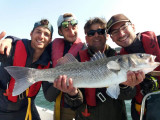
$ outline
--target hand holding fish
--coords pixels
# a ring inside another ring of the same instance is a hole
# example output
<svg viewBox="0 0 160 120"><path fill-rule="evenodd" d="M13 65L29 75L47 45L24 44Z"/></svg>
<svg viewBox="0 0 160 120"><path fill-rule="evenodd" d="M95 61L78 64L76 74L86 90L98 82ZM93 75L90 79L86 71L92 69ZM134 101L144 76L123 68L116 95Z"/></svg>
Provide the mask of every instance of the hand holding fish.
<svg viewBox="0 0 160 120"><path fill-rule="evenodd" d="M70 95L71 96L73 96L77 94L78 92L77 88L73 87L73 83L72 78L69 78L68 83L67 85L67 76L65 75L60 75L54 82L54 87L62 91L63 92L64 92Z"/></svg>
<svg viewBox="0 0 160 120"><path fill-rule="evenodd" d="M140 71L132 72L133 71L128 71L127 74L127 81L123 82L122 84L133 87L137 85L143 81L145 77L145 76L144 72Z"/></svg>

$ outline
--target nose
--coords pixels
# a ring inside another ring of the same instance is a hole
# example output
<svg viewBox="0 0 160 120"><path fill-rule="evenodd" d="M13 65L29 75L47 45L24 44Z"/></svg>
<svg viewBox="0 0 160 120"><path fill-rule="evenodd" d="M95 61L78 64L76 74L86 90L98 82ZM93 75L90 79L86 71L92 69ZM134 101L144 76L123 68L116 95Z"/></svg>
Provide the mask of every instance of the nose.
<svg viewBox="0 0 160 120"><path fill-rule="evenodd" d="M124 31L120 29L119 32L119 36L122 37L126 34L125 33Z"/></svg>
<svg viewBox="0 0 160 120"><path fill-rule="evenodd" d="M45 38L44 37L44 33L41 33L40 36L41 39Z"/></svg>
<svg viewBox="0 0 160 120"><path fill-rule="evenodd" d="M96 37L99 35L96 31L94 35Z"/></svg>
<svg viewBox="0 0 160 120"><path fill-rule="evenodd" d="M69 23L68 30L73 34L74 34L74 30L72 25L70 24Z"/></svg>

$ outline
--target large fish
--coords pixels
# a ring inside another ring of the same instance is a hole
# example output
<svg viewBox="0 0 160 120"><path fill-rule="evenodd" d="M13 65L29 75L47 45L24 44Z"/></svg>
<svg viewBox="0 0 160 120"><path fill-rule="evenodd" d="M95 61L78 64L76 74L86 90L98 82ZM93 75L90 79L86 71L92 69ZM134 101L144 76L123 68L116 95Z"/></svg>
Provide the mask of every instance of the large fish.
<svg viewBox="0 0 160 120"><path fill-rule="evenodd" d="M108 87L108 93L111 97L116 98L118 97L119 93L119 84L126 81L127 79L127 71L133 71L142 70L145 74L152 71L158 66L160 65L160 63L153 60L155 60L155 56L148 54L136 53L138 54L119 55L111 57L105 57L105 55L98 52L92 57L90 61L86 62L78 62L71 54L67 54L62 58L58 61L57 67L53 68L40 70L38 69L12 66L4 67L15 80L15 85L13 91L13 96L21 94L23 92L30 86L36 82L41 81L48 81L53 83L54 80L60 75L67 75L68 77L73 79L73 86L79 88L95 88Z"/></svg>

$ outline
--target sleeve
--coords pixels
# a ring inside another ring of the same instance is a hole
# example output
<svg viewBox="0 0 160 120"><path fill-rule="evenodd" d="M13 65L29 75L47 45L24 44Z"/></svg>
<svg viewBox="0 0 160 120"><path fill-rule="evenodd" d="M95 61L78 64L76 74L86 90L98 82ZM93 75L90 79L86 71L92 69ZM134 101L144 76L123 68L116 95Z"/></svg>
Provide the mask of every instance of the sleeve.
<svg viewBox="0 0 160 120"><path fill-rule="evenodd" d="M12 39L12 44L16 43L18 40L22 40L20 38L13 36L8 36L5 38L9 38Z"/></svg>
<svg viewBox="0 0 160 120"><path fill-rule="evenodd" d="M57 96L60 94L60 90L58 90L58 89L53 87L53 83L51 83L44 81L46 82L42 82L42 86L44 95L47 101L48 100L50 102L56 101Z"/></svg>
<svg viewBox="0 0 160 120"><path fill-rule="evenodd" d="M133 87L127 86L125 87L120 87L120 96L119 94L118 99L125 100L129 100L133 98L136 94L136 87Z"/></svg>
<svg viewBox="0 0 160 120"><path fill-rule="evenodd" d="M73 96L71 96L66 93L64 93L64 99L65 103L66 103L73 108L79 107L83 102L83 97L82 93L78 88L78 92L77 95Z"/></svg>

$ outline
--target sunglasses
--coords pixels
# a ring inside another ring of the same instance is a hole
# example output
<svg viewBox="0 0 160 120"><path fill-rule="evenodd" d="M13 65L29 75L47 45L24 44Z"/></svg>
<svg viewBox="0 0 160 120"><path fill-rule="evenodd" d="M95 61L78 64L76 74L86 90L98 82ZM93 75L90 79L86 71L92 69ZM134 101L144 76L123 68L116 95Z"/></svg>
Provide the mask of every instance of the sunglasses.
<svg viewBox="0 0 160 120"><path fill-rule="evenodd" d="M68 28L69 27L69 23L73 26L77 25L78 24L78 20L72 19L74 20L68 21L63 21L61 25L63 28Z"/></svg>
<svg viewBox="0 0 160 120"><path fill-rule="evenodd" d="M98 35L104 35L106 33L105 29L98 29L96 30L89 30L91 31L87 32L87 36L94 36L97 31Z"/></svg>

